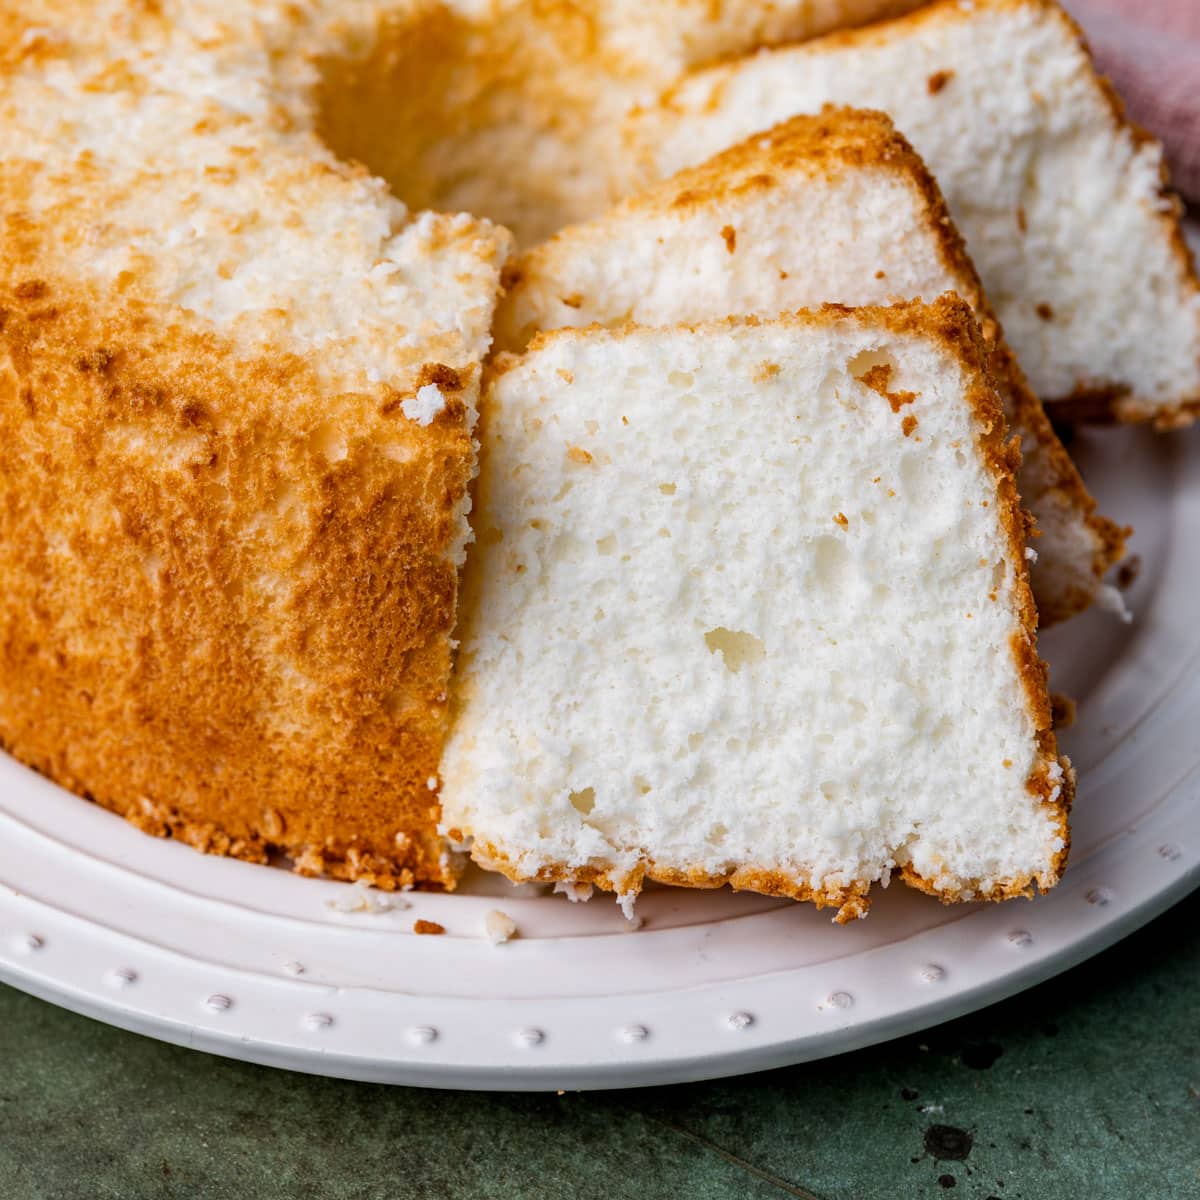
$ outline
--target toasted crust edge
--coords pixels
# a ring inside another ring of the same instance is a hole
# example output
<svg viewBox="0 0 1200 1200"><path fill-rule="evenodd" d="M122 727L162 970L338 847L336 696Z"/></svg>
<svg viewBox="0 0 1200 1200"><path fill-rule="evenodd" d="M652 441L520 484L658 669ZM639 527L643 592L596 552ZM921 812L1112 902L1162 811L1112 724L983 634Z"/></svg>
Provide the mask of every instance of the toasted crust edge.
<svg viewBox="0 0 1200 1200"><path fill-rule="evenodd" d="M371 691L386 691L396 673L330 690L361 726L342 745L364 765L357 781L322 751L323 728L307 728L305 741L284 763L279 747L237 743L227 793L206 789L214 768L205 743L210 718L232 742L253 725L246 715L272 695L246 663L213 651L201 664L214 699L201 721L183 698L197 671L183 643L154 663L174 682L169 701L125 664L97 666L92 642L76 666L49 618L15 606L37 582L15 537L9 549L0 546L0 575L12 599L0 616L0 748L50 781L125 818L146 834L174 838L200 851L260 863L282 853L298 873L366 881L386 891L415 884L439 890L454 888L458 870L437 832L437 797L425 782L436 775L447 706L441 701L393 719ZM103 435L108 407L135 428L144 419L148 442L170 446L159 425L178 409L179 429L204 438L211 460L197 461L176 497L199 531L178 541L202 552L219 546L231 523L211 514L201 498L209 467L221 454L242 456L250 436L232 414L232 429L223 432L210 420L228 394L243 398L250 422L289 395L321 395L324 388L309 362L288 351L250 353L176 311L103 297L91 284L42 273L34 282L0 282L0 382L0 429L19 429L23 408L36 405L40 421L79 418L58 454L23 457L12 488L57 488L55 508L39 531L78 535L71 504L111 500L116 488L150 488L157 482L141 460L125 463L119 476L91 467L64 484L62 470L79 460L75 444ZM465 392L478 384L478 365L452 370L430 362L414 372L413 388L436 377L449 396L443 415L417 434L429 477L391 477L406 497L431 482L434 499L421 513L439 563L407 560L407 585L452 592L456 572L445 548L474 464ZM127 530L104 549L79 552L92 569L85 595L56 579L46 612L104 617L114 629L137 637L155 628L161 614L139 590L137 571L123 571L120 554L134 544ZM404 635L414 692L447 691L452 617L431 606ZM222 590L189 562L171 566L172 592L197 598L191 618L200 643L238 647L242 627L216 599ZM369 655L374 636L398 640L388 616L361 620L349 594L324 588L324 622L344 635L338 653ZM350 525L361 516L334 486L348 468L333 466L309 476L313 517ZM154 522L180 516L129 509L144 538L175 536ZM336 543L319 540L309 561L336 576ZM386 543L371 550L363 571L395 572ZM391 403L392 391L361 397L364 405ZM314 649L318 667L333 669L339 662ZM370 482L386 505L386 487L374 476ZM297 431L287 445L302 447L306 433ZM51 666L37 656L60 655Z"/></svg>

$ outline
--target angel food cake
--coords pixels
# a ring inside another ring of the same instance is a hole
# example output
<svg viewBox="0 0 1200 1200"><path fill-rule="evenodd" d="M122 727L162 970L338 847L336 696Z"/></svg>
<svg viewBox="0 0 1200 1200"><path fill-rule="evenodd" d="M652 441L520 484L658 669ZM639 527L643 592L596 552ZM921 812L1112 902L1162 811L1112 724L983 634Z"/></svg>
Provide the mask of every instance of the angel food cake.
<svg viewBox="0 0 1200 1200"><path fill-rule="evenodd" d="M1071 773L1057 757L1026 572L1023 530L999 404L970 308L948 297L934 304L810 312L770 321L747 319L689 327L568 330L537 337L524 357L503 356L483 402L484 445L474 551L465 588L455 721L443 763L443 821L452 839L473 839L473 857L517 880L567 880L635 895L644 880L743 888L836 905L843 920L866 912L870 887L893 874L944 899L1003 898L1054 884L1065 858Z"/></svg>
<svg viewBox="0 0 1200 1200"><path fill-rule="evenodd" d="M631 320L654 326L751 313L765 317L825 302L868 304L954 293L970 302L993 345L993 364L1010 425L1021 440L1023 459L1017 479L1023 502L1038 520L1037 556L1031 577L1043 626L1086 608L1101 591L1104 573L1121 555L1124 531L1095 513L1094 504L1009 349L938 190L924 165L884 114L842 109L793 119L622 203L602 217L567 229L520 257L505 274L509 290L496 315L497 345L520 350L538 330Z"/></svg>
<svg viewBox="0 0 1200 1200"><path fill-rule="evenodd" d="M258 862L280 853L302 871L390 886L453 886L457 867L439 831L439 784L461 566L471 537L494 538L499 526L469 521L477 397L513 236L492 218L512 225L525 246L809 103L788 90L790 71L743 95L740 84L795 48L740 54L911 8L911 0L627 0L562 4L531 0L361 0L167 0L155 4L0 1L0 216L0 745L23 761L154 833ZM939 756L943 788L976 798L984 841L968 854L924 808L892 809L880 783L879 828L850 808L842 858L780 859L780 891L819 895L852 911L867 884L895 868L944 896L1016 894L1053 881L1064 853L1066 791L1047 728L1000 420L989 405L943 400L931 354L956 378L983 379L962 338L946 340L911 308L907 316L815 317L774 325L713 326L732 381L747 339L797 337L808 349L761 359L826 399L831 392L806 372L818 326L836 357L869 328L896 342L895 364L862 360L866 382L836 386L839 398L867 390L897 418L903 446L946 452L947 423L966 422L945 477L972 505L995 577L991 610L971 592L970 639L943 606L949 583L913 621L947 621L945 647L996 645L1003 613L1024 666L971 659L991 689L987 735L1005 743L1002 776L964 752ZM1146 177L1153 150L1071 133L1061 143L1091 147L1115 206L1114 239L1137 248L1156 291L1144 307L1167 384L1120 390L1119 413L1182 421L1188 318L1163 319L1178 279L1159 270L1174 218L1124 187ZM777 635L729 617L707 626L705 665L748 662ZM1087 223L1074 208L1028 207L1029 242L1058 264ZM1070 330L1103 321L1139 278L1124 257L1071 312ZM843 570L838 538L865 535L869 505L846 496L835 509L834 542L812 542L830 579ZM653 362L695 333L595 334ZM1059 146L1046 132L1074 119L1032 103L1023 105L1023 145ZM1029 11L1047 29L1069 28L1043 4L979 0L987 20ZM958 105L945 138L987 148L974 108ZM642 852L632 841L613 850L610 880L632 886ZM1066 527L1093 536L1085 498L1067 488ZM876 59L841 59L861 104ZM545 843L516 846L496 831L493 857L531 855L555 858ZM862 44L891 43L924 20L881 27ZM1002 194L1025 168L1011 153L997 159ZM965 201L966 175L948 155L952 207ZM726 876L757 869L733 847ZM1054 103L1083 104L1099 84L1089 83ZM1006 302L1033 300L1013 271ZM988 60L996 97L1014 85ZM716 86L734 59L727 111ZM770 370L757 403L769 430ZM1006 847L996 841L1000 810L1011 816ZM647 838L647 863L675 861ZM607 563L606 532L584 545ZM786 444L819 438L828 416ZM912 529L932 537L931 517L917 515ZM958 726L913 728L938 740ZM1111 384L1108 359L1098 358L1095 378ZM912 109L923 140L935 121ZM588 875L562 844L572 878ZM673 539L685 534L647 508ZM469 759L457 739L456 779ZM667 104L654 99L685 75ZM1049 178L1049 149L1033 178Z"/></svg>

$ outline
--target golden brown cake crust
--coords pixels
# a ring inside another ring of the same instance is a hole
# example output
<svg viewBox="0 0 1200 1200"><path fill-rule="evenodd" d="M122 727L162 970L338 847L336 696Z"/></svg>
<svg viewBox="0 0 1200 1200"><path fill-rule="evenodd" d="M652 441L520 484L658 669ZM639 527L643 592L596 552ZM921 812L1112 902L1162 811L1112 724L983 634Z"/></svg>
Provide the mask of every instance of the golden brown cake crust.
<svg viewBox="0 0 1200 1200"><path fill-rule="evenodd" d="M316 47L335 52L369 35L376 6L274 1L176 5L13 0L0 4L0 312L0 746L59 782L161 835L254 861L286 853L298 870L394 886L452 884L452 867L436 830L436 772L445 723L452 623L474 451L470 428L499 272L512 240L480 219L406 211L360 166L337 159L315 134Z"/></svg>
<svg viewBox="0 0 1200 1200"><path fill-rule="evenodd" d="M919 336L938 341L960 364L969 382L964 397L977 418L979 452L995 483L998 514L1009 539L1009 561L1015 577L1013 600L1017 627L1011 642L1013 662L1022 684L1039 751L1037 764L1027 781L1028 790L1051 817L1055 835L1063 843L1047 873L1006 879L989 888L950 891L905 865L898 872L903 881L948 903L968 899L993 901L1032 896L1036 888L1052 888L1065 868L1069 841L1068 817L1074 794L1075 777L1069 760L1058 755L1047 683L1047 669L1036 648L1038 616L1030 587L1024 550L1027 519L1017 494L1015 472L1020 460L1019 450L1010 439L992 368L993 348L980 330L972 308L959 296L948 294L929 304L913 301L882 307L829 304L766 322L751 315L681 327L699 329L781 323L802 327L827 327L842 321L880 326L899 336ZM606 863L580 867L567 863L544 864L530 875L518 865L519 849L476 839L470 856L483 867L501 872L514 881L590 883L605 890L636 894L644 879L695 887L731 887L836 907L841 922L867 915L871 882L858 879L841 888L815 890L808 881L750 864L717 876L698 868L682 871L643 858L641 872L631 876ZM585 336L600 325L582 329L561 329L537 333L528 345L531 353L557 339ZM495 359L490 370L501 375L521 362L518 355L504 354ZM1055 764L1063 770L1057 783L1050 777ZM461 842L462 830L450 829L450 838ZM629 322L615 330L638 328Z"/></svg>
<svg viewBox="0 0 1200 1200"><path fill-rule="evenodd" d="M293 856L298 869L393 886L449 883L436 830L436 793L430 789L443 732L456 574L448 549L474 462L464 407L451 385L458 374L430 363L411 385L437 379L447 408L425 428L398 413L401 394L388 388L340 400L361 406L363 432L332 462L320 418L323 387L311 364L282 352L253 358L172 313L34 272L37 238L9 224L0 296L0 629L0 742L19 759L156 834L171 834L201 849L261 862L272 848ZM402 465L373 446L368 430L380 421L393 423L413 455Z"/></svg>

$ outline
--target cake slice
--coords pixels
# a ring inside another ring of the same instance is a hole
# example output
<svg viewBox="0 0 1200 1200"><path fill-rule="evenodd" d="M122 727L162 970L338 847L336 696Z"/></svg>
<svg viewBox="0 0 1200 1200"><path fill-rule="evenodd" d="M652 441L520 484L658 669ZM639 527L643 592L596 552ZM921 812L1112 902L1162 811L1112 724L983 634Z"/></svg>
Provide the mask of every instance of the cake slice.
<svg viewBox="0 0 1200 1200"><path fill-rule="evenodd" d="M412 212L357 166L338 160L316 135L306 38L337 48L310 5L193 4L176 13L151 5L5 6L5 96L0 122L0 309L0 745L49 776L156 833L251 861L286 853L299 869L393 886L452 883L433 790L445 724L457 576L466 541L476 395L509 235L474 217Z"/></svg>
<svg viewBox="0 0 1200 1200"><path fill-rule="evenodd" d="M1125 120L1120 102L1094 68L1078 28L1053 0L943 0L906 17L694 72L630 121L631 152L649 178L664 178L794 114L816 112L830 102L887 111L935 175L1013 348L1038 395L1068 416L1150 420L1165 428L1190 422L1200 406L1200 287L1179 229L1179 203L1166 191L1161 146Z"/></svg>
<svg viewBox="0 0 1200 1200"><path fill-rule="evenodd" d="M791 120L620 204L608 215L563 231L525 254L508 272L509 291L497 314L497 345L518 350L539 330L630 320L652 326L751 313L767 317L829 301L857 305L956 293L971 305L983 326L1010 426L1021 438L1024 459L1017 479L1023 501L1036 517L1041 532L1031 578L1043 625L1082 611L1099 592L1105 571L1121 554L1124 532L1100 515L1009 349L933 179L906 141L881 113L841 109Z"/></svg>
<svg viewBox="0 0 1200 1200"><path fill-rule="evenodd" d="M1023 528L1000 409L973 314L961 300L853 310L837 306L768 321L751 318L688 327L567 330L537 337L524 357L503 356L485 396L476 532L464 593L453 724L442 767L443 822L452 839L472 839L474 859L515 879L593 883L631 898L647 879L698 886L732 886L837 906L842 920L866 912L869 888L893 874L946 900L1013 897L1056 882L1066 855L1070 768L1057 758L1026 573Z"/></svg>

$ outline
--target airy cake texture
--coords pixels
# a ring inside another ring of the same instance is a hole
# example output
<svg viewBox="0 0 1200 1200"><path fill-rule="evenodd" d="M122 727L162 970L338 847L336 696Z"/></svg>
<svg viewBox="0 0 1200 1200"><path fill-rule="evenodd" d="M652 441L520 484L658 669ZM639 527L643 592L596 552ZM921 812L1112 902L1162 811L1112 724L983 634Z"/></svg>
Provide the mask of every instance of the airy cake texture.
<svg viewBox="0 0 1200 1200"><path fill-rule="evenodd" d="M485 396L477 529L464 596L455 721L443 763L444 822L452 839L472 838L474 858L515 878L596 883L631 897L647 878L699 886L732 886L837 905L842 920L866 912L869 887L893 874L944 899L1005 898L1054 884L1065 858L1070 775L1057 758L1025 567L1023 528L999 406L974 318L964 302L945 297L934 304L848 310L836 306L770 321L748 318L692 327L567 330L537 337L524 357L503 356Z"/></svg>
<svg viewBox="0 0 1200 1200"><path fill-rule="evenodd" d="M170 833L200 848L262 861L272 847L288 852L300 868L389 885L450 882L433 791L444 727L457 572L463 557L479 370L510 235L475 217L412 213L361 168L338 160L317 135L311 46L352 36L312 4L4 5L0 161L4 227L0 273L0 742L17 757L155 833ZM364 4L355 11L368 28L377 10Z"/></svg>
<svg viewBox="0 0 1200 1200"><path fill-rule="evenodd" d="M896 21L766 52L690 74L630 123L631 150L648 178L662 178L797 113L816 112L829 102L887 111L935 174L1008 337L1036 393L1073 416L1150 420L1165 428L1191 421L1200 405L1200 288L1179 230L1179 203L1166 191L1161 146L1125 121L1120 101L1095 71L1078 29L1053 0L944 0Z"/></svg>
<svg viewBox="0 0 1200 1200"><path fill-rule="evenodd" d="M752 313L766 317L830 301L856 305L957 293L972 305L993 345L993 364L1010 424L1021 439L1024 459L1017 479L1023 501L1037 518L1040 534L1031 576L1042 625L1063 619L1088 606L1102 585L1103 574L1122 552L1123 532L1096 513L1093 502L1004 340L937 188L923 164L884 114L842 109L791 120L620 204L606 216L565 230L524 255L505 273L509 289L495 319L497 346L518 351L540 330L632 321L651 326Z"/></svg>

